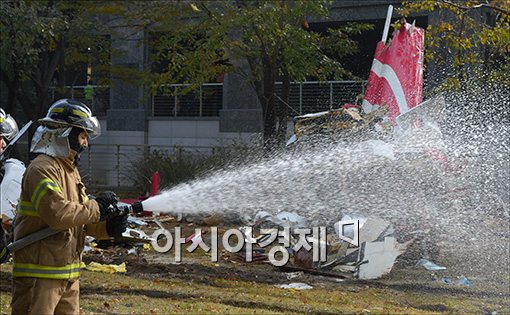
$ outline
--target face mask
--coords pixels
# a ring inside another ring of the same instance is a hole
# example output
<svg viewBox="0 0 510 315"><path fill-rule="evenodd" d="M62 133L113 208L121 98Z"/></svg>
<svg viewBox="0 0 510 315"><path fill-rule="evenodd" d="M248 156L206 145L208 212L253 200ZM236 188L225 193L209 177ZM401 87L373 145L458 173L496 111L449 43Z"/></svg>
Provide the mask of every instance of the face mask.
<svg viewBox="0 0 510 315"><path fill-rule="evenodd" d="M79 144L78 137L82 130L77 128L72 128L72 129L68 137L69 141L69 145L72 150L76 151L79 156L82 152L83 152L85 148Z"/></svg>

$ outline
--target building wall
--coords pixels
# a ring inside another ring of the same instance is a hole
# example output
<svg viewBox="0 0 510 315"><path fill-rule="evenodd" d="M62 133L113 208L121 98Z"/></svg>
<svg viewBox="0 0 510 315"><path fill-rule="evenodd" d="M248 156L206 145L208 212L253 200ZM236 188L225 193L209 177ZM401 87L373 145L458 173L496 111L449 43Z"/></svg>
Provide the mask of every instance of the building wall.
<svg viewBox="0 0 510 315"><path fill-rule="evenodd" d="M199 119L187 119L171 120L158 118L149 120L149 140L148 145L178 146L193 147L199 148L206 147L211 147L226 146L236 142L253 143L257 137L258 133L240 132L224 132L220 131L220 118Z"/></svg>
<svg viewBox="0 0 510 315"><path fill-rule="evenodd" d="M129 175L129 168L136 167L136 162L142 158L145 150L157 150L175 154L178 149L199 154L211 154L214 148L236 144L247 144L252 145L258 143L260 137L259 133L237 132L220 132L220 118L202 118L198 119L188 118L157 118L151 117L147 118L147 131L125 130L112 130L108 118L104 117L100 119L102 130L101 136L91 141L90 149L82 154L80 164L80 171L88 185L109 187L124 186L130 186Z"/></svg>

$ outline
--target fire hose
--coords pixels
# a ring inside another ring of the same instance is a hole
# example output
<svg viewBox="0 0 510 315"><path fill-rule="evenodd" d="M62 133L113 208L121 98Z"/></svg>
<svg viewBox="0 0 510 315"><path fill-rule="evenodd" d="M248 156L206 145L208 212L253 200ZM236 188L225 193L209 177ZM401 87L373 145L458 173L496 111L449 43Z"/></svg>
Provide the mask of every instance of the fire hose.
<svg viewBox="0 0 510 315"><path fill-rule="evenodd" d="M46 228L39 230L11 243L5 247L0 249L0 264L8 260L9 254L14 252L38 241L63 231L64 230L57 230L50 227L46 227ZM116 216L123 216L131 213L135 213L133 214L144 212L142 202L138 201L131 204L121 206L113 205L109 206L112 207Z"/></svg>

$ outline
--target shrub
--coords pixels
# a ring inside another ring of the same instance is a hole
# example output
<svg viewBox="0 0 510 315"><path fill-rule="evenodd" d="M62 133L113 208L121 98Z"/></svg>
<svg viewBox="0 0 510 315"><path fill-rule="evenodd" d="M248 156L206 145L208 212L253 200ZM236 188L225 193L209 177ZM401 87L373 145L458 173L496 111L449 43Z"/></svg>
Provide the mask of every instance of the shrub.
<svg viewBox="0 0 510 315"><path fill-rule="evenodd" d="M202 152L186 150L176 146L173 153L166 150L154 150L145 154L145 156L136 159L131 162L129 168L124 170L123 174L133 182L134 187L142 191L150 191L151 177L155 171L160 172L160 188L169 188L183 182L190 181L205 176L209 173L217 169L245 162L259 154L258 149L244 145L232 145L227 147L212 148L212 153L207 154Z"/></svg>

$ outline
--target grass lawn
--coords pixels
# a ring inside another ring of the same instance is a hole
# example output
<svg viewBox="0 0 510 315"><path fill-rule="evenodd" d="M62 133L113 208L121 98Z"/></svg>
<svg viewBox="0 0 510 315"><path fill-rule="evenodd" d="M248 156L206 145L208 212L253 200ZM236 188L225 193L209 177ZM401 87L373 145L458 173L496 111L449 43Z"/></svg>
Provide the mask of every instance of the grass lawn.
<svg viewBox="0 0 510 315"><path fill-rule="evenodd" d="M501 295L481 287L456 287L429 280L416 282L404 281L402 274L423 280L423 270L399 270L401 280L391 278L375 281L340 280L335 278L304 274L300 274L292 280L287 279L288 274L280 271L268 264L241 264L223 260L218 263L211 263L206 255L194 253L185 258L182 264L164 263L153 261L149 263L145 258L138 257L127 262L127 273L118 273L112 274L83 270L81 278L81 314L170 314L236 313L243 314L291 313L311 313L334 314L342 313L373 314L416 314L449 313L463 314L496 312L500 314L509 313L508 295ZM5 264L0 267L0 298L2 314L9 314L11 265ZM301 281L314 287L309 290L280 289L276 285ZM416 277L413 273L422 274Z"/></svg>

